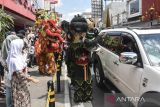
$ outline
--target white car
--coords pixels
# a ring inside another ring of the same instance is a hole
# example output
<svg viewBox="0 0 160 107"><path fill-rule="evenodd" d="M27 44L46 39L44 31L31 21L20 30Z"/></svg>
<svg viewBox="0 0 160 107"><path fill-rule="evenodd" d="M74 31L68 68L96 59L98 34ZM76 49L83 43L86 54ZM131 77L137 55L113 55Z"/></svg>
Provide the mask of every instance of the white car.
<svg viewBox="0 0 160 107"><path fill-rule="evenodd" d="M99 87L102 86L105 79L110 80L126 97L133 98L133 99L130 100L133 104L136 107L160 107L160 52L160 29L139 29L120 28L116 28L114 29L110 29L102 30L99 35L103 38L98 44L98 48L93 54L94 67L92 68L94 69L96 82ZM142 99L137 101L133 100L135 98L137 98Z"/></svg>

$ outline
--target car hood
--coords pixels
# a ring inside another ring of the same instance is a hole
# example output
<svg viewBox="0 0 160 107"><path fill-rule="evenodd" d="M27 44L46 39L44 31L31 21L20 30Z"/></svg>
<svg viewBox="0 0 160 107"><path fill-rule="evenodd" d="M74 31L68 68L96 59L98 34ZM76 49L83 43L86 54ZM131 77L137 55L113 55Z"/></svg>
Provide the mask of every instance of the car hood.
<svg viewBox="0 0 160 107"><path fill-rule="evenodd" d="M160 71L160 67L156 67L158 66L155 67L153 68L157 70Z"/></svg>

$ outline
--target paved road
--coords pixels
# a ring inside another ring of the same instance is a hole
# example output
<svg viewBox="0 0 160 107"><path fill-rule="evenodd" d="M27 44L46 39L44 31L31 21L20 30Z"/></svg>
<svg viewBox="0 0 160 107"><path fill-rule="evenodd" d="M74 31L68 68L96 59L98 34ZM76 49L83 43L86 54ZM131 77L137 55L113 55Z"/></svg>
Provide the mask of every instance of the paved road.
<svg viewBox="0 0 160 107"><path fill-rule="evenodd" d="M119 91L109 82L105 83L105 86L102 88L100 88L96 86L95 77L93 71L93 69L91 69L92 73L93 83L93 101L91 103L92 107L133 107L133 105L131 103L127 104L129 103L125 104L127 103L123 104L125 103L115 103L115 95L110 93L113 92L120 93L120 91ZM88 104L84 104L83 103L84 107L88 107Z"/></svg>
<svg viewBox="0 0 160 107"><path fill-rule="evenodd" d="M106 93L110 93L112 91L113 87L111 85L110 89L105 86L103 88L99 88L97 87L95 82L94 73L92 72L92 76L93 80L93 101L86 103L75 104L72 99L73 99L72 91L70 92L71 96L71 103L72 107L130 107L128 106L120 106L122 105L114 106L111 101L106 100L106 95L107 97ZM94 71L92 69L91 69L91 71Z"/></svg>
<svg viewBox="0 0 160 107"><path fill-rule="evenodd" d="M98 88L96 85L95 80L93 75L93 98L94 98L92 102L93 107L105 107L104 102L104 94L108 92L109 90L105 87L102 89Z"/></svg>

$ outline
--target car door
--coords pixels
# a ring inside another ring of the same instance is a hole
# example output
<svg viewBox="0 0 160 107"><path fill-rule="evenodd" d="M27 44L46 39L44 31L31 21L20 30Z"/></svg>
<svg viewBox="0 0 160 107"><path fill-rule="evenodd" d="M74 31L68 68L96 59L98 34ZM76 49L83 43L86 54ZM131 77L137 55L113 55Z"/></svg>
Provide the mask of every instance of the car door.
<svg viewBox="0 0 160 107"><path fill-rule="evenodd" d="M136 43L136 42L131 34L127 33L122 33L122 37L121 35L123 41L122 44L122 46L129 46L128 49L122 50L122 52L125 51L129 52L133 52L137 53L138 57L138 60L136 64L135 65L129 64L124 64L119 62L118 69L118 77L119 75L118 79L120 88L123 93L127 96L134 97L138 96L140 84L140 80L143 72L141 55L140 54L138 47ZM130 43L126 44L127 42L131 42ZM123 47L122 47L123 49L125 48Z"/></svg>
<svg viewBox="0 0 160 107"><path fill-rule="evenodd" d="M105 54L106 49L105 46L104 40L103 38L100 42L99 40L98 48L99 46L98 51L97 53L100 59L104 73L105 73L105 62L104 58L106 57ZM106 32L102 32L99 36L106 37Z"/></svg>
<svg viewBox="0 0 160 107"><path fill-rule="evenodd" d="M115 32L107 32L105 36L103 38L102 44L103 44L101 48L103 50L101 51L100 49L100 52L104 54L102 54L103 60L102 58L102 63L104 70L104 75L113 82L116 86L118 85L117 82L117 76L119 75L117 75L119 59L118 55L116 53L118 45L119 47L120 39L120 33L122 32L118 32L114 31Z"/></svg>

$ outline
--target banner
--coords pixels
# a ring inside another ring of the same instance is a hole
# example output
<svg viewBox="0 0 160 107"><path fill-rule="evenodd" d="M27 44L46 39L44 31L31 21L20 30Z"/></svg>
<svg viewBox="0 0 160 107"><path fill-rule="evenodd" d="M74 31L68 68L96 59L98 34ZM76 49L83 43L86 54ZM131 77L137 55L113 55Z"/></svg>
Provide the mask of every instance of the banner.
<svg viewBox="0 0 160 107"><path fill-rule="evenodd" d="M50 0L50 3L53 4L57 4L58 2L58 0Z"/></svg>

